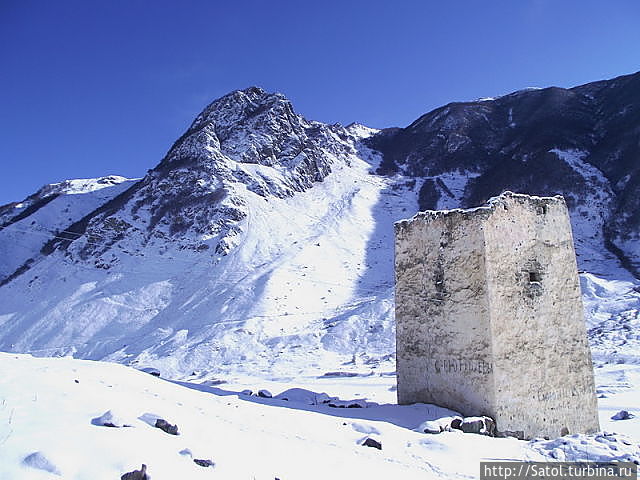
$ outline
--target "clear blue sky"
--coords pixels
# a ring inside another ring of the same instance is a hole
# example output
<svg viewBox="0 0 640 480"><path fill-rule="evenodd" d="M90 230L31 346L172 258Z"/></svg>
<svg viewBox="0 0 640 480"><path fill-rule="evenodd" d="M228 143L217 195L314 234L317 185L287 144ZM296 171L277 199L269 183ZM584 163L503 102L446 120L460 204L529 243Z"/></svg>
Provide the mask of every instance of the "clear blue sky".
<svg viewBox="0 0 640 480"><path fill-rule="evenodd" d="M348 124L354 120L374 127L405 126L425 112L448 102L502 94L529 86L571 86L640 70L640 1L634 0L375 1L286 1L42 0L0 0L0 204L22 199L45 183L110 174L139 177L159 162L169 147L207 103L232 90L254 85L289 96L298 112L311 119Z"/></svg>

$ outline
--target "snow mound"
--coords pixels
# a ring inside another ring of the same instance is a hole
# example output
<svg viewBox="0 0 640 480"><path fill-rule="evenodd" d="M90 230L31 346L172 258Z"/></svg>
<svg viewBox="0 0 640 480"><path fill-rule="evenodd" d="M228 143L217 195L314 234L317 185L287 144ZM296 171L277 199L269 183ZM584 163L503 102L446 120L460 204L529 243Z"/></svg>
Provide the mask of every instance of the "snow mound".
<svg viewBox="0 0 640 480"><path fill-rule="evenodd" d="M38 451L31 454L24 458L23 463L27 466L35 469L42 470L59 476L62 474L54 464L42 453L42 452Z"/></svg>
<svg viewBox="0 0 640 480"><path fill-rule="evenodd" d="M291 388L275 396L276 399L295 402L310 405L317 405L329 403L334 398L325 393L319 393L300 388Z"/></svg>
<svg viewBox="0 0 640 480"><path fill-rule="evenodd" d="M131 420L125 420L124 416L119 413L115 413L109 410L100 416L92 419L91 424L98 426L103 426L116 428L129 427L133 426Z"/></svg>

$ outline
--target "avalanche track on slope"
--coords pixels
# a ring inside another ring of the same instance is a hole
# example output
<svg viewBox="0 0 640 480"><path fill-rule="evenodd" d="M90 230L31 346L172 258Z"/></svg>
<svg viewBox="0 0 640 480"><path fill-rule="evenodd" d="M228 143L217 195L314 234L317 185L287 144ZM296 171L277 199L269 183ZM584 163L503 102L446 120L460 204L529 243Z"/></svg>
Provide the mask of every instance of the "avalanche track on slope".
<svg viewBox="0 0 640 480"><path fill-rule="evenodd" d="M357 358L372 364L391 359L394 352L393 309L393 221L415 212L418 206L397 178L385 178L369 174L379 159L363 146L359 154L350 157L348 165L337 161L331 174L311 189L283 198L261 196L247 189L242 193L248 214L240 223L241 236L236 247L216 264L205 261L200 253L176 248L146 249L143 255L119 255L119 262L107 270L98 265L75 262L61 250L53 253L3 288L0 309L3 351L27 351L42 356L70 355L157 367L170 376L183 376L195 370L220 372L245 371L287 375L303 370L322 372L338 369L345 360Z"/></svg>

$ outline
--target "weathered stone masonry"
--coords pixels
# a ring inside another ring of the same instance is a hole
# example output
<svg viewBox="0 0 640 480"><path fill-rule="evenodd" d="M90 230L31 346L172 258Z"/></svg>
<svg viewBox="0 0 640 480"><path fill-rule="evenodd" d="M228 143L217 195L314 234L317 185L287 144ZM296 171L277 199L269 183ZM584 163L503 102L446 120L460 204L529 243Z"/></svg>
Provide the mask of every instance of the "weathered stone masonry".
<svg viewBox="0 0 640 480"><path fill-rule="evenodd" d="M476 209L420 212L412 219L396 223L396 298L398 401L403 404L418 402L433 403L459 411L465 415L487 415L493 417L500 432L520 432L525 438L597 431L599 427L591 358L587 340L582 303L568 212L563 197L541 198L507 192Z"/></svg>

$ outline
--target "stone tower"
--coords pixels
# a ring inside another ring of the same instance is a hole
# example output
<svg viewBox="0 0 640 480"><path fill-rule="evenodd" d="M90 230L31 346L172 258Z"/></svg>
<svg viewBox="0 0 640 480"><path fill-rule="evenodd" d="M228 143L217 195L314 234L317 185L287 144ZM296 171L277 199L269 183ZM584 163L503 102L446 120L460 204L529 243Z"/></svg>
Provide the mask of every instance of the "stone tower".
<svg viewBox="0 0 640 480"><path fill-rule="evenodd" d="M437 404L458 411L467 416L486 415L494 418L499 432L531 438L538 436L556 437L566 433L590 433L599 429L591 356L588 344L568 211L562 197L537 197L507 192L476 209L420 212L411 219L395 223L396 300L398 401L402 404L420 402Z"/></svg>

